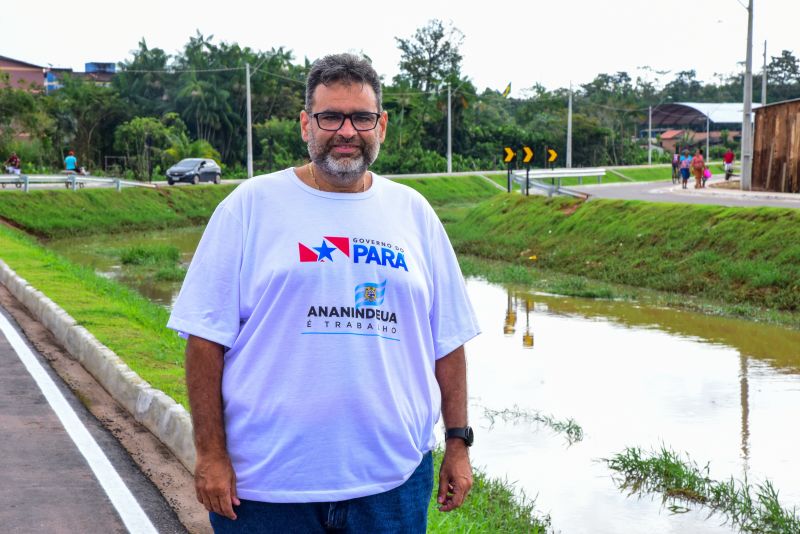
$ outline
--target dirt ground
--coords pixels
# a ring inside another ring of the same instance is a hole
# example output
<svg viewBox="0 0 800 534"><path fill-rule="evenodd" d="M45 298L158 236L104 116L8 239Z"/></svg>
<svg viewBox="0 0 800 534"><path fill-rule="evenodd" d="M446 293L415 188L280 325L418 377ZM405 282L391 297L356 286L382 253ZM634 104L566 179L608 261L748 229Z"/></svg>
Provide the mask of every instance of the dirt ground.
<svg viewBox="0 0 800 534"><path fill-rule="evenodd" d="M49 331L32 317L20 302L13 297L4 286L0 285L0 303L18 323L31 343L48 361L51 366L88 409L113 435L122 445L142 471L155 485L176 513L179 519L189 532L199 534L208 534L212 532L206 511L196 499L192 475L155 436L139 423L99 385L88 372L61 347Z"/></svg>

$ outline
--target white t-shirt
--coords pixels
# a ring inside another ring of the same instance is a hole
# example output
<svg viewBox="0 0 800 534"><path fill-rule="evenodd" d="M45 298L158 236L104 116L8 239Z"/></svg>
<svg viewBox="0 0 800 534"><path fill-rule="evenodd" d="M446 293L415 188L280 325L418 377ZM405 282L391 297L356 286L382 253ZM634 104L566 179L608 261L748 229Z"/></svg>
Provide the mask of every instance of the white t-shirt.
<svg viewBox="0 0 800 534"><path fill-rule="evenodd" d="M226 346L222 388L227 447L237 476L237 491L240 498L268 502L306 502L337 501L389 491L406 481L435 442L434 429L440 413L440 391L435 376L435 362L480 332L457 261L444 229L426 200L412 189L373 174L373 185L364 193L334 193L315 190L299 180L292 168L246 181L218 206L202 237L167 326Z"/></svg>

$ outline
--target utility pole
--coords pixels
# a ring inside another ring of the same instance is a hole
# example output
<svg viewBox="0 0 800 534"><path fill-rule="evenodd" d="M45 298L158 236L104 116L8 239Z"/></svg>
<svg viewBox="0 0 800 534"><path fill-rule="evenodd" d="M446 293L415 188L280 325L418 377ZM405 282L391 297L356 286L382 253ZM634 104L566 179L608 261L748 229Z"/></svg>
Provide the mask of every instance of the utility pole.
<svg viewBox="0 0 800 534"><path fill-rule="evenodd" d="M249 63L246 63L246 89L247 125L247 174L248 178L253 178L253 156L252 133L252 116L251 97L250 74L250 67Z"/></svg>
<svg viewBox="0 0 800 534"><path fill-rule="evenodd" d="M648 109L648 136L647 140L648 148L648 165L652 165L652 141L651 143L652 137L652 105L650 105Z"/></svg>
<svg viewBox="0 0 800 534"><path fill-rule="evenodd" d="M710 158L709 146L710 134L710 121L709 114L707 114L706 117L706 143L705 158L707 162Z"/></svg>
<svg viewBox="0 0 800 534"><path fill-rule="evenodd" d="M752 189L752 185L751 181L752 177L752 44L753 22L753 0L749 0L747 9L748 13L748 22L747 41L743 104L744 105L742 129L741 147L742 159L742 174L740 188L748 191Z"/></svg>
<svg viewBox="0 0 800 534"><path fill-rule="evenodd" d="M452 133L451 104L451 86L448 82L447 89L448 91L447 96L447 172L452 174Z"/></svg>
<svg viewBox="0 0 800 534"><path fill-rule="evenodd" d="M566 165L567 169L572 167L572 95L572 85L570 81L569 99L568 102L568 113L567 136L567 144Z"/></svg>
<svg viewBox="0 0 800 534"><path fill-rule="evenodd" d="M767 103L767 42L765 39L764 43L763 64L762 76L762 80L761 103L764 107Z"/></svg>

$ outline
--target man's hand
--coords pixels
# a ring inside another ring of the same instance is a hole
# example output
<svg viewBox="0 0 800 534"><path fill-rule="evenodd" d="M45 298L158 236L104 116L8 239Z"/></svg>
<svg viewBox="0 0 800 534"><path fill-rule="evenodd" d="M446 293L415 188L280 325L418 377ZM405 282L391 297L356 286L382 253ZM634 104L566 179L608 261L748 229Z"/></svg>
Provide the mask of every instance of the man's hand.
<svg viewBox="0 0 800 534"><path fill-rule="evenodd" d="M229 458L225 456L215 455L206 457L198 455L195 468L195 485L197 498L209 512L213 512L233 520L238 519L232 506L238 506L240 502L236 493L236 477Z"/></svg>
<svg viewBox="0 0 800 534"><path fill-rule="evenodd" d="M447 444L439 475L439 486L437 500L440 512L448 512L454 510L462 505L473 484L472 472L467 447L460 438L453 438Z"/></svg>
<svg viewBox="0 0 800 534"><path fill-rule="evenodd" d="M193 424L197 457L195 467L195 485L197 498L207 510L235 520L236 516L232 507L241 504L236 494L236 478L227 450L223 418L221 387L224 359L223 347L216 343L194 336L189 336L186 349L186 381Z"/></svg>

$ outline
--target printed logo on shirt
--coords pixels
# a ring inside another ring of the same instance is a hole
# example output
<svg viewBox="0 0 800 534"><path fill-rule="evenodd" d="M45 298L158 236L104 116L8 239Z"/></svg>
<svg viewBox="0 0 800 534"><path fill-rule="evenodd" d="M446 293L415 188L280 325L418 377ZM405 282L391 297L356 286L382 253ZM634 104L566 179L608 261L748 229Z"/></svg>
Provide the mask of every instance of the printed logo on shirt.
<svg viewBox="0 0 800 534"><path fill-rule="evenodd" d="M325 236L322 240L322 244L318 247L310 247L298 242L300 262L324 262L326 258L333 263L334 259L332 254L337 251L343 253L346 257L350 258L350 242L348 237L339 237ZM328 246L329 241L334 247Z"/></svg>
<svg viewBox="0 0 800 534"><path fill-rule="evenodd" d="M310 306L305 319L307 328L300 334L307 335L348 335L372 337L378 337L398 342L398 320L395 312L379 308L384 304L385 289L387 280L380 283L372 282L363 283L355 286L355 306L317 305Z"/></svg>
<svg viewBox="0 0 800 534"><path fill-rule="evenodd" d="M355 291L355 308L358 309L363 306L378 306L383 304L386 282L385 280L381 283L366 283L356 286Z"/></svg>
<svg viewBox="0 0 800 534"><path fill-rule="evenodd" d="M322 244L318 247L298 243L300 262L307 262L335 262L334 258L342 258L339 252L347 258L352 258L352 262L358 264L375 264L396 269L403 269L408 273L408 269L405 259L405 252L403 248L388 242L372 239L324 236L322 240ZM352 256L350 246L352 242Z"/></svg>

